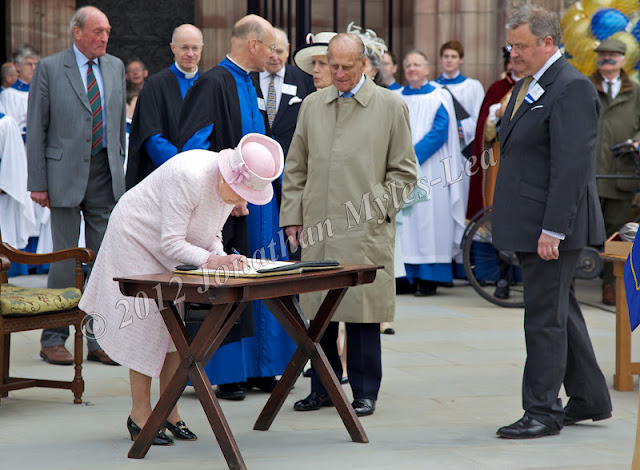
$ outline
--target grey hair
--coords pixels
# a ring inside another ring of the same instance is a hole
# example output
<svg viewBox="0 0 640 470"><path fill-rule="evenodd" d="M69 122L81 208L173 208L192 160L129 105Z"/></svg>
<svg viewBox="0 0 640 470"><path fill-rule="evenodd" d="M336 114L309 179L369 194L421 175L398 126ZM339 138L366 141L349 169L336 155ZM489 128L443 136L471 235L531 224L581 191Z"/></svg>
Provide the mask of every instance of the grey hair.
<svg viewBox="0 0 640 470"><path fill-rule="evenodd" d="M19 45L13 53L12 57L13 63L21 64L25 57L31 57L39 59L40 57L40 53L33 45L24 43L26 44Z"/></svg>
<svg viewBox="0 0 640 470"><path fill-rule="evenodd" d="M404 66L404 62L408 56L412 54L416 54L422 57L424 61L426 66L430 66L428 59L426 54L417 49L413 49L411 50L405 54L403 61Z"/></svg>
<svg viewBox="0 0 640 470"><path fill-rule="evenodd" d="M285 35L287 45L290 45L290 43L287 32L283 29L278 27L274 27L274 30L279 31Z"/></svg>
<svg viewBox="0 0 640 470"><path fill-rule="evenodd" d="M259 21L255 19L247 18L245 17L244 21L241 20L240 24L236 24L232 31L231 38L246 39L254 37L260 42L263 40L265 29L264 25Z"/></svg>
<svg viewBox="0 0 640 470"><path fill-rule="evenodd" d="M373 68L379 71L381 66L381 61L379 56L371 49L365 46L365 54L366 56L369 60Z"/></svg>
<svg viewBox="0 0 640 470"><path fill-rule="evenodd" d="M358 48L356 60L360 61L364 60L366 56L365 52L365 48L364 44L362 40L358 35L351 33L339 33L329 41L327 55L328 60L330 60L330 47L332 43L340 41L344 39L352 42Z"/></svg>
<svg viewBox="0 0 640 470"><path fill-rule="evenodd" d="M70 33L73 34L73 29L76 25L80 30L84 29L84 26L88 18L90 10L97 7L85 6L78 9L73 16L70 21Z"/></svg>
<svg viewBox="0 0 640 470"><path fill-rule="evenodd" d="M553 43L556 47L561 43L562 37L562 31L560 21L557 13L545 9L536 5L527 5L513 13L506 23L506 29L513 30L523 25L528 24L531 32L536 38L539 45L548 35L552 38Z"/></svg>

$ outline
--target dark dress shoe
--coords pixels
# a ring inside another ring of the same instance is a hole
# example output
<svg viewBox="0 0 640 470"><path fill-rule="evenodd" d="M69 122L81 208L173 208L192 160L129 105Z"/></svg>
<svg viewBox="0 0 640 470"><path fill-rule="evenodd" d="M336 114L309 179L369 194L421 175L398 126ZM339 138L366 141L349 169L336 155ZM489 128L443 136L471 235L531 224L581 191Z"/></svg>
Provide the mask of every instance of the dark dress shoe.
<svg viewBox="0 0 640 470"><path fill-rule="evenodd" d="M375 411L376 401L371 399L361 398L357 398L352 402L352 406L357 416L361 417L362 416L372 415Z"/></svg>
<svg viewBox="0 0 640 470"><path fill-rule="evenodd" d="M159 431L158 433L152 442L152 445L171 445L174 443L173 439L166 435L163 431ZM135 441L141 431L141 428L133 422L129 415L126 425L129 432L132 441Z"/></svg>
<svg viewBox="0 0 640 470"><path fill-rule="evenodd" d="M311 411L320 409L322 407L328 407L333 406L332 402L328 395L324 395L314 392L313 392L304 399L297 401L294 405L294 411Z"/></svg>
<svg viewBox="0 0 640 470"><path fill-rule="evenodd" d="M567 426L576 424L577 422L589 420L595 421L599 421L607 419L611 417L612 415L611 411L596 411L596 412L580 410L568 404L564 409L565 413L563 424Z"/></svg>
<svg viewBox="0 0 640 470"><path fill-rule="evenodd" d="M228 384L219 384L215 392L216 396L220 399L230 400L235 401L244 400L246 395L244 391L241 387L239 383L232 383Z"/></svg>
<svg viewBox="0 0 640 470"><path fill-rule="evenodd" d="M390 327L388 328L387 328L381 333L389 335L394 335L395 333L395 332L394 328Z"/></svg>
<svg viewBox="0 0 640 470"><path fill-rule="evenodd" d="M493 295L493 296L500 299L508 299L510 294L509 285L508 281L504 279L499 279L496 285L496 288Z"/></svg>
<svg viewBox="0 0 640 470"><path fill-rule="evenodd" d="M108 365L119 366L119 364L111 359L105 352L103 349L96 349L98 350L89 351L87 355L87 361L99 362L103 364Z"/></svg>
<svg viewBox="0 0 640 470"><path fill-rule="evenodd" d="M74 362L74 358L69 352L63 345L55 345L57 346L46 347L42 347L40 354L40 357L50 364L61 365L72 365Z"/></svg>
<svg viewBox="0 0 640 470"><path fill-rule="evenodd" d="M313 372L311 371L314 370L310 367L302 372L303 377L309 378L311 377Z"/></svg>
<svg viewBox="0 0 640 470"><path fill-rule="evenodd" d="M432 296L436 294L438 283L436 282L420 280L417 280L416 283L417 284L416 289L414 293L415 296Z"/></svg>
<svg viewBox="0 0 640 470"><path fill-rule="evenodd" d="M267 393L271 393L275 387L278 381L275 377L252 377L247 379L247 381L240 384L242 388L249 391L255 388L263 392Z"/></svg>
<svg viewBox="0 0 640 470"><path fill-rule="evenodd" d="M348 377L345 376L340 379L340 383L343 384L348 384L349 382L349 381Z"/></svg>
<svg viewBox="0 0 640 470"><path fill-rule="evenodd" d="M173 435L176 439L181 440L197 440L197 436L187 427L184 421L180 421L173 425L168 421L166 423L166 427Z"/></svg>
<svg viewBox="0 0 640 470"><path fill-rule="evenodd" d="M559 434L561 430L552 428L525 414L521 419L511 425L500 428L497 432L497 435L503 438L510 439L530 439Z"/></svg>

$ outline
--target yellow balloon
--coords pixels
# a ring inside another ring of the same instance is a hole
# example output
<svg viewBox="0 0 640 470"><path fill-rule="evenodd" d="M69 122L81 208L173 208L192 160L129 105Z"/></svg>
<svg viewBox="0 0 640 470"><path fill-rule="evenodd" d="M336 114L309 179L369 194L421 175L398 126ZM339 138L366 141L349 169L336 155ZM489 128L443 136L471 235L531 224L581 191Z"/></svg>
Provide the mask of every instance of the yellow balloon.
<svg viewBox="0 0 640 470"><path fill-rule="evenodd" d="M597 55L593 50L601 43L596 39L592 37L590 38L584 38L578 43L576 51L572 55L571 61L572 65L585 75L589 76L596 72L597 68Z"/></svg>
<svg viewBox="0 0 640 470"><path fill-rule="evenodd" d="M564 36L563 40L565 48L569 54L574 55L574 52L578 52L578 45L580 41L586 38L593 38L590 27L590 19L586 18L583 18L572 24L568 28Z"/></svg>
<svg viewBox="0 0 640 470"><path fill-rule="evenodd" d="M581 1L577 1L568 8L563 16L561 21L561 25L563 33L566 32L567 28L572 24L579 20L587 17L586 13L584 12L584 8Z"/></svg>
<svg viewBox="0 0 640 470"><path fill-rule="evenodd" d="M584 0L583 3L584 10L586 15L590 17L595 11L601 8L613 8L613 4L615 0Z"/></svg>
<svg viewBox="0 0 640 470"><path fill-rule="evenodd" d="M630 79L634 81L638 84L640 85L640 73L637 69L633 69L628 75Z"/></svg>
<svg viewBox="0 0 640 470"><path fill-rule="evenodd" d="M634 13L640 10L640 5L638 0L613 0L612 4L612 8L614 8L625 14L628 18Z"/></svg>
<svg viewBox="0 0 640 470"><path fill-rule="evenodd" d="M633 69L637 63L640 56L640 45L633 35L627 32L618 32L611 36L611 38L620 40L624 42L627 46L627 50L625 56L625 64L622 68L628 73Z"/></svg>

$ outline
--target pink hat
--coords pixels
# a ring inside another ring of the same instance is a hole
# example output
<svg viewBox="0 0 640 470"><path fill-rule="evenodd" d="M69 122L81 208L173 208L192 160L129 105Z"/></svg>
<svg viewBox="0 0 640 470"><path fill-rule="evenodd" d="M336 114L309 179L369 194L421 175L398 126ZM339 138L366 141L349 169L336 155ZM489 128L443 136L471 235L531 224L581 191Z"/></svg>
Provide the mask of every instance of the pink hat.
<svg viewBox="0 0 640 470"><path fill-rule="evenodd" d="M218 164L220 172L226 182L234 192L250 203L257 205L267 204L273 198L273 190L271 182L280 176L283 170L284 162L283 150L278 142L266 136L252 132L242 138L236 149L227 149L220 151Z"/></svg>

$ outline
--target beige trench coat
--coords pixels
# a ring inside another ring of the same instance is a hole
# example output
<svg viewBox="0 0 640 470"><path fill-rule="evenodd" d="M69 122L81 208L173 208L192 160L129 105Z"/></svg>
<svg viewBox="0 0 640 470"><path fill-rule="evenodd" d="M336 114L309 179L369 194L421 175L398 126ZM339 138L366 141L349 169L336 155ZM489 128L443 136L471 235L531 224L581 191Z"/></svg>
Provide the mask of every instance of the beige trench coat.
<svg viewBox="0 0 640 470"><path fill-rule="evenodd" d="M384 265L378 272L374 283L349 289L333 319L338 322L373 323L392 321L395 313L395 282L393 268L395 231L395 216L402 204L402 190L410 183L415 184L417 177L416 158L412 144L407 106L398 95L367 80L354 98L339 98L337 89L332 86L309 95L302 104L295 132L285 165L280 220L281 227L303 225L303 260L337 260L343 263ZM308 317L314 317L325 293L314 293L301 296L301 307Z"/></svg>

